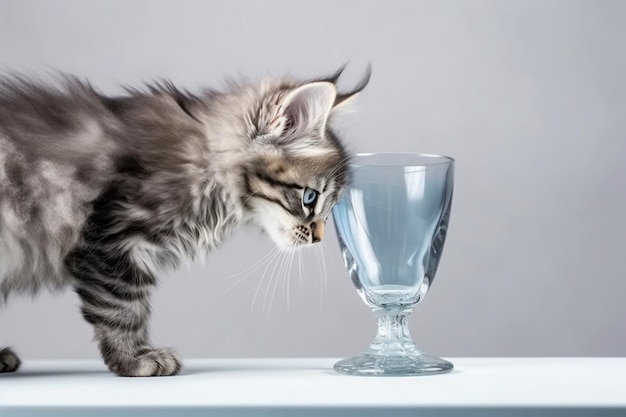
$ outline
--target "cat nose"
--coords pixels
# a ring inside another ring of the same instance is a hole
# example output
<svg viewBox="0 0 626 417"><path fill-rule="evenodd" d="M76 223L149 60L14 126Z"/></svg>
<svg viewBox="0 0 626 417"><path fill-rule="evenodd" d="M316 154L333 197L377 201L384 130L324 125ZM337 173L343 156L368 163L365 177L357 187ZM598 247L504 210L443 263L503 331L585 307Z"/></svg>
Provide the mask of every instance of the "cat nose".
<svg viewBox="0 0 626 417"><path fill-rule="evenodd" d="M325 225L324 221L318 221L311 223L310 228L311 226L312 236L312 243L316 243L321 241L323 237L324 233Z"/></svg>

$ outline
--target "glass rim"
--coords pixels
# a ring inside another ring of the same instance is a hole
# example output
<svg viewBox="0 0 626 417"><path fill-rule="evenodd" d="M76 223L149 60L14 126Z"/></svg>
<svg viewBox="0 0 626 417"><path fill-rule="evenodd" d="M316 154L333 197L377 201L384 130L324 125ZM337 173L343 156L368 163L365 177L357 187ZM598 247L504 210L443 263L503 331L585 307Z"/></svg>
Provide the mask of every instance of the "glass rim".
<svg viewBox="0 0 626 417"><path fill-rule="evenodd" d="M426 153L404 152L361 152L353 155L353 158L349 164L350 166L357 167L377 167L408 166L430 166L444 164L455 163L455 158L446 155ZM382 163L372 164L367 164L356 161L359 159L366 159L374 156L382 156L413 158L421 158L425 160L414 164L409 161L405 164Z"/></svg>

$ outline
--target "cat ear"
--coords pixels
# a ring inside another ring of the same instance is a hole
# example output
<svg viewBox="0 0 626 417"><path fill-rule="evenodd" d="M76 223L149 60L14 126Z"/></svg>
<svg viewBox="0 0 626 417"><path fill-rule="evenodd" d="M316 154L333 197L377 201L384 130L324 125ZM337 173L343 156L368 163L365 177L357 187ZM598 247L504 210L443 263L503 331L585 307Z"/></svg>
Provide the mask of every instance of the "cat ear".
<svg viewBox="0 0 626 417"><path fill-rule="evenodd" d="M280 101L275 113L270 123L270 127L281 132L287 130L294 132L302 131L313 129L324 130L326 122L335 102L336 96L336 88L333 83L323 81L309 83L296 88L290 92Z"/></svg>

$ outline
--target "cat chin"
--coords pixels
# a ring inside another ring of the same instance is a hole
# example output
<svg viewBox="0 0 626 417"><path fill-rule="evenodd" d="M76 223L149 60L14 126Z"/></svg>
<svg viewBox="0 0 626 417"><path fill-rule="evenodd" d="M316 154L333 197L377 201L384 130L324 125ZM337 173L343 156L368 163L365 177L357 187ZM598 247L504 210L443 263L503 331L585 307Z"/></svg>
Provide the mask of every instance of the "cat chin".
<svg viewBox="0 0 626 417"><path fill-rule="evenodd" d="M292 235L279 228L278 229L274 228L261 227L262 233L267 234L274 243L278 249L282 251L289 252L302 247L309 247L313 245L309 243L296 243Z"/></svg>
<svg viewBox="0 0 626 417"><path fill-rule="evenodd" d="M288 241L284 242L278 242L274 241L279 250L285 252L291 252L297 249L298 248L308 248L313 246L316 244L306 243L293 243Z"/></svg>
<svg viewBox="0 0 626 417"><path fill-rule="evenodd" d="M279 231L271 231L267 229L263 230L269 235L271 239L275 244L281 251L290 251L301 245L294 244L292 240L283 232Z"/></svg>

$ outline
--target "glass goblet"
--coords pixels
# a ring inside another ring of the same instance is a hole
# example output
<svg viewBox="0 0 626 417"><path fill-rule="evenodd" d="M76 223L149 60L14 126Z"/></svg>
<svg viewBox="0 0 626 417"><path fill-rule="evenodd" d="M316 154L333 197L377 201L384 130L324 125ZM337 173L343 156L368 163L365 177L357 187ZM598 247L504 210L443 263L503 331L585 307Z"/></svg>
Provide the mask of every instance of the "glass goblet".
<svg viewBox="0 0 626 417"><path fill-rule="evenodd" d="M378 331L375 339L368 349L356 357L339 361L334 366L335 371L342 374L396 376L434 374L452 371L453 363L422 352L413 341L408 329L407 318L417 303L423 299L433 282L443 249L448 226L453 190L454 160L447 156L404 153L357 154L351 164L352 182L333 210L333 218L346 268L360 296L372 309L378 320Z"/></svg>

